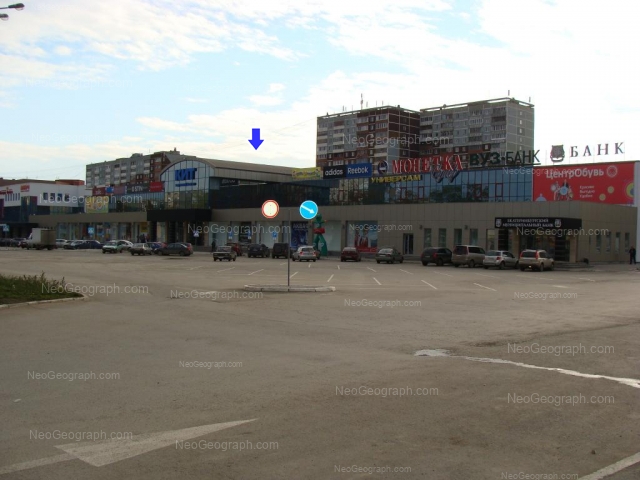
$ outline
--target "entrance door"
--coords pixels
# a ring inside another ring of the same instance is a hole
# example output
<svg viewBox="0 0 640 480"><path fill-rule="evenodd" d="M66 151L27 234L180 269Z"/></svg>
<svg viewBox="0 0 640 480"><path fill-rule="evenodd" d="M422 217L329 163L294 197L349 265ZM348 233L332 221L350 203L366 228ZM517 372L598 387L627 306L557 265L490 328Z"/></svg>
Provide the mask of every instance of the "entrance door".
<svg viewBox="0 0 640 480"><path fill-rule="evenodd" d="M409 254L409 255L413 254L413 239L414 235L412 234L403 234L403 254Z"/></svg>

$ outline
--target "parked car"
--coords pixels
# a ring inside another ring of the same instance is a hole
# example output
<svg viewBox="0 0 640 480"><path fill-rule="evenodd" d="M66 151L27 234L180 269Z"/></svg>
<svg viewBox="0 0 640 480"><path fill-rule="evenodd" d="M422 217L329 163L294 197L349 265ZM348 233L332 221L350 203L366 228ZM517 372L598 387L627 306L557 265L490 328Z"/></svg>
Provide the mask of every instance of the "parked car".
<svg viewBox="0 0 640 480"><path fill-rule="evenodd" d="M193 249L193 245L191 243L185 242L178 242L176 243L181 243L185 245L187 247L191 254L193 254L194 250Z"/></svg>
<svg viewBox="0 0 640 480"><path fill-rule="evenodd" d="M17 247L21 246L22 243L26 241L26 238L20 237L18 238L12 238L10 242L9 241L9 246L13 247Z"/></svg>
<svg viewBox="0 0 640 480"><path fill-rule="evenodd" d="M83 242L83 240L71 240L73 241L68 241L64 246L63 248L73 250L79 244Z"/></svg>
<svg viewBox="0 0 640 480"><path fill-rule="evenodd" d="M125 251L128 251L133 244L126 240L113 240L108 242L102 246L102 250L103 254L106 253L121 253Z"/></svg>
<svg viewBox="0 0 640 480"><path fill-rule="evenodd" d="M236 261L237 256L237 252L233 248L232 246L229 245L225 246L221 246L217 248L215 252L213 252L213 261L220 261L224 260L231 261Z"/></svg>
<svg viewBox="0 0 640 480"><path fill-rule="evenodd" d="M154 254L160 254L162 248L166 247L167 244L163 242L150 242L149 244L151 247L153 255Z"/></svg>
<svg viewBox="0 0 640 480"><path fill-rule="evenodd" d="M311 261L316 262L317 259L315 249L311 246L300 246L292 256L292 261Z"/></svg>
<svg viewBox="0 0 640 480"><path fill-rule="evenodd" d="M273 259L281 257L286 258L289 253L289 247L288 243L275 243L273 247L271 252L271 256Z"/></svg>
<svg viewBox="0 0 640 480"><path fill-rule="evenodd" d="M429 263L433 263L439 266L452 263L452 251L447 248L427 247L429 248L425 248L421 254L420 259L423 266L427 266Z"/></svg>
<svg viewBox="0 0 640 480"><path fill-rule="evenodd" d="M87 240L77 248L84 249L101 249L103 245L99 241L95 240Z"/></svg>
<svg viewBox="0 0 640 480"><path fill-rule="evenodd" d="M237 256L242 256L242 248L240 243L234 242L229 242L228 241L227 246L233 247L231 248L236 252Z"/></svg>
<svg viewBox="0 0 640 480"><path fill-rule="evenodd" d="M361 256L359 251L354 247L346 247L342 249L340 260L341 262L345 262L349 260L354 260L352 261L360 262L361 260Z"/></svg>
<svg viewBox="0 0 640 480"><path fill-rule="evenodd" d="M153 251L150 245L152 245L149 243L135 243L129 250L132 256L137 254L138 255L149 255L153 254Z"/></svg>
<svg viewBox="0 0 640 480"><path fill-rule="evenodd" d="M553 270L555 266L555 262L554 261L545 250L525 250L521 252L519 260L519 267L521 271L530 268L533 270L543 271L546 269Z"/></svg>
<svg viewBox="0 0 640 480"><path fill-rule="evenodd" d="M248 258L261 256L259 257L263 258L269 256L269 249L266 245L262 244L250 244L248 248Z"/></svg>
<svg viewBox="0 0 640 480"><path fill-rule="evenodd" d="M474 268L477 266L482 266L486 252L481 247L469 245L456 245L452 254L452 262L455 267L459 267L461 265L466 265L470 268Z"/></svg>
<svg viewBox="0 0 640 480"><path fill-rule="evenodd" d="M402 254L396 248L392 247L383 247L378 250L375 255L376 262L379 264L382 262L390 263L392 264L396 262L403 263L404 258Z"/></svg>
<svg viewBox="0 0 640 480"><path fill-rule="evenodd" d="M64 239L56 239L56 247L59 248L64 248L65 244L69 242L68 240Z"/></svg>
<svg viewBox="0 0 640 480"><path fill-rule="evenodd" d="M485 270L491 267L495 267L499 269L510 268L518 268L519 264L518 258L514 256L511 252L507 251L499 250L491 250L486 252L485 257L483 261L483 266Z"/></svg>
<svg viewBox="0 0 640 480"><path fill-rule="evenodd" d="M189 256L193 253L191 249L189 249L188 245L183 243L172 243L168 244L160 250L161 255L172 255Z"/></svg>
<svg viewBox="0 0 640 480"><path fill-rule="evenodd" d="M27 239L20 239L17 246L24 249L28 247Z"/></svg>

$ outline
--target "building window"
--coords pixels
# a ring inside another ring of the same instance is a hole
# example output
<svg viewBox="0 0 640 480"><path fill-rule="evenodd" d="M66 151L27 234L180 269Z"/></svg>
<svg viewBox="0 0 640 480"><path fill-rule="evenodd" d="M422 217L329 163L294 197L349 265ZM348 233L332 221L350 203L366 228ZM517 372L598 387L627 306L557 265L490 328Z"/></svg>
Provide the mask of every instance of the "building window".
<svg viewBox="0 0 640 480"><path fill-rule="evenodd" d="M625 233L625 245L624 243L625 252L628 252L630 247L630 233L626 232L628 233Z"/></svg>
<svg viewBox="0 0 640 480"><path fill-rule="evenodd" d="M596 237L596 250L599 254L601 251L602 238L601 234L597 234Z"/></svg>
<svg viewBox="0 0 640 480"><path fill-rule="evenodd" d="M616 232L615 241L615 252L616 254L619 253L620 247L620 232Z"/></svg>
<svg viewBox="0 0 640 480"><path fill-rule="evenodd" d="M470 229L469 232L470 245L478 245L478 229Z"/></svg>
<svg viewBox="0 0 640 480"><path fill-rule="evenodd" d="M494 250L496 249L495 236L495 230L493 229L487 229L486 232L486 246L487 250Z"/></svg>
<svg viewBox="0 0 640 480"><path fill-rule="evenodd" d="M455 230L454 228L454 246L462 244L462 229L460 229L456 228Z"/></svg>
<svg viewBox="0 0 640 480"><path fill-rule="evenodd" d="M447 229L445 228L441 228L439 229L438 238L438 247L441 247L446 248L447 246Z"/></svg>
<svg viewBox="0 0 640 480"><path fill-rule="evenodd" d="M606 239L607 242L606 247L606 253L610 253L611 251L611 233L610 230L607 234Z"/></svg>

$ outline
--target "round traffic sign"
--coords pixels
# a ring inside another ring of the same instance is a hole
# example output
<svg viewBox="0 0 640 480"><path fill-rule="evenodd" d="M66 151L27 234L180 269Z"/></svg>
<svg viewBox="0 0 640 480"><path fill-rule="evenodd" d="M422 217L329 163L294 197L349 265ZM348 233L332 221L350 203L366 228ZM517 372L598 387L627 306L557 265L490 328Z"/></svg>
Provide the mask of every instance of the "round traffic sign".
<svg viewBox="0 0 640 480"><path fill-rule="evenodd" d="M262 212L263 216L270 219L274 218L278 215L279 211L279 204L274 200L268 200L263 203L262 208Z"/></svg>
<svg viewBox="0 0 640 480"><path fill-rule="evenodd" d="M300 206L299 210L300 214L304 219L309 220L313 219L318 213L318 207L316 203L310 200L305 200Z"/></svg>
<svg viewBox="0 0 640 480"><path fill-rule="evenodd" d="M388 169L388 164L386 161L382 161L377 164L377 170L380 175L383 175L387 173Z"/></svg>

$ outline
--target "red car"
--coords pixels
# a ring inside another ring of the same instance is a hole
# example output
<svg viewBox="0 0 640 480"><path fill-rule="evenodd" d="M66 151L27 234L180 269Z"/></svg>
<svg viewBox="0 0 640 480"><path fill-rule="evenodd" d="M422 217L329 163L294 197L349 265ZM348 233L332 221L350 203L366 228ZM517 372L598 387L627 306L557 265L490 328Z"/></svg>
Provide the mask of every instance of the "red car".
<svg viewBox="0 0 640 480"><path fill-rule="evenodd" d="M341 255L341 262L345 262L348 260L352 260L357 262L361 262L361 257L359 252L356 248L352 247L346 247L342 250Z"/></svg>

